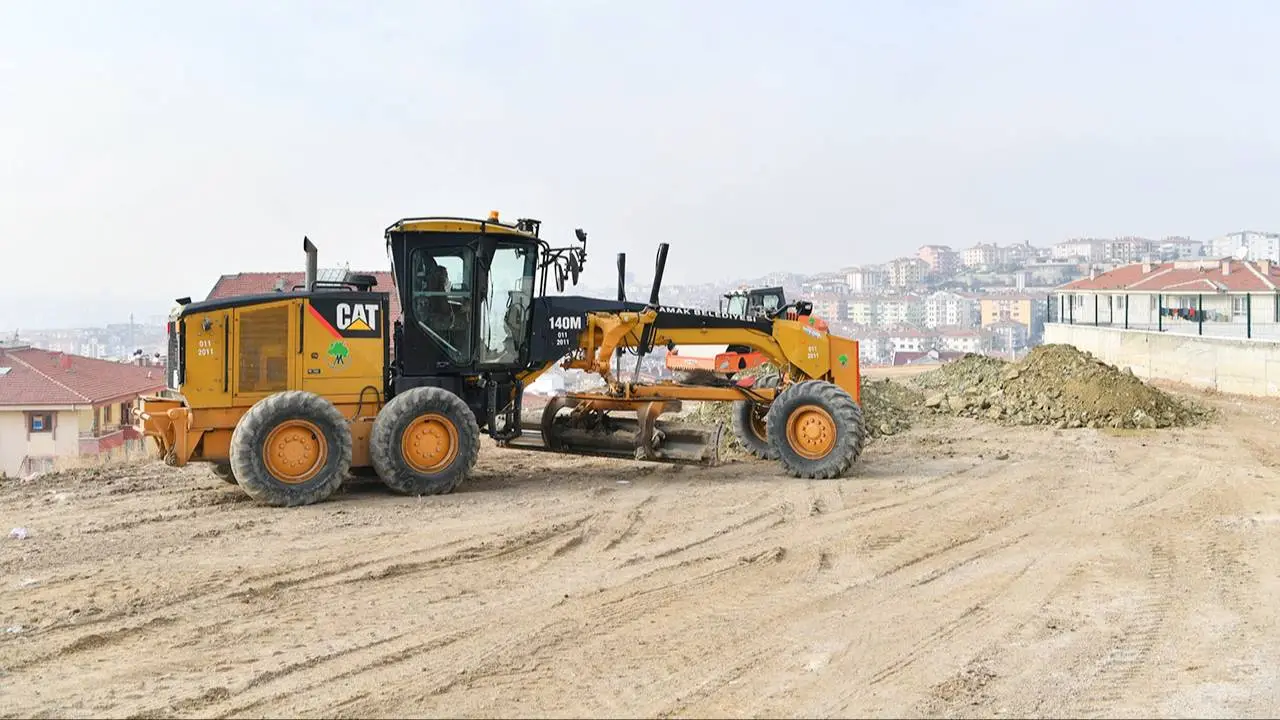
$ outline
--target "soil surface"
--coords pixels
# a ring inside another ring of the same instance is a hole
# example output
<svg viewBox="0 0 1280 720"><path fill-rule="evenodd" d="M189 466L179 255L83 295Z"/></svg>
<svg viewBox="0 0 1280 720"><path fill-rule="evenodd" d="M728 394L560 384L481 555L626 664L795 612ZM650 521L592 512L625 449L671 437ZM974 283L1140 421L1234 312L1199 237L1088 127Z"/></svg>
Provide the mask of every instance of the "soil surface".
<svg viewBox="0 0 1280 720"><path fill-rule="evenodd" d="M477 476L450 496L418 499L392 495L373 483L355 485L328 503L290 510L260 507L204 469L145 464L0 484L0 521L27 536L0 538L0 712L4 717L515 716L1275 716L1280 714L1280 450L1275 446L1280 403L1195 394L1221 413L1204 426L1151 429L1066 429L924 413L910 427L870 443L853 477L834 481L790 480L770 462L742 459L718 468L693 469L485 448Z"/></svg>

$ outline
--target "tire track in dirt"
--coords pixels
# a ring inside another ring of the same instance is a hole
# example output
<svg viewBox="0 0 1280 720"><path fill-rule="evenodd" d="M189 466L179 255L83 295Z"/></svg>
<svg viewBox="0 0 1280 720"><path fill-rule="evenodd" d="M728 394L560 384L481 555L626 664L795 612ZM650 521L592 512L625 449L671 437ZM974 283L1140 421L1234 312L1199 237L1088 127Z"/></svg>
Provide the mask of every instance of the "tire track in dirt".
<svg viewBox="0 0 1280 720"><path fill-rule="evenodd" d="M1172 607L1172 562L1166 546L1158 544L1151 548L1144 592L1137 599L1137 605L1126 617L1120 638L1090 675L1082 683L1081 692L1065 710L1067 715L1077 717L1107 715L1126 697L1133 682L1143 670Z"/></svg>
<svg viewBox="0 0 1280 720"><path fill-rule="evenodd" d="M1019 545L1031 535L1028 529L1041 526L1040 519L1051 511L1048 502L1040 502L1039 511L1020 517L1011 514L979 519L970 516L965 507L951 508L948 514L958 526L973 528L968 536L951 535L946 522L932 528L929 535L903 542L901 536L890 536L893 542L873 542L869 545L885 550L873 562L877 569L853 585L842 583L827 593L808 591L772 615L773 621L783 627L795 622L794 618L834 618L861 606L875 607L891 596L897 604L909 600L903 593L918 593L950 573L1001 553L1014 558ZM983 625L1004 618L987 610L987 606L1021 580L1035 561L1017 566L996 590L964 607L952 626L935 629L933 637L871 677L872 685L887 682L952 638L984 637ZM736 677L734 671L756 662L757 657L766 666L760 671L772 676L796 671L778 667L777 656L786 656L772 631L747 635L738 646L745 659L725 670L718 664L709 669L716 679L707 681L683 701L665 709L662 713L693 714L712 712L715 705L702 705ZM751 701L746 698L747 689L730 691L732 697L769 713L767 702L773 693L762 689L751 689L756 693ZM841 675L862 673L863 659L837 653L834 662L846 664ZM807 547L821 557L832 536L824 535L811 546L786 537L799 550ZM919 576L897 578L912 567L925 566L940 559L950 560ZM957 499L972 504L975 510L991 505L980 497L962 496ZM849 529L833 526L822 529L838 536ZM803 686L819 681L804 675L795 680ZM840 688L826 688L818 697L838 695ZM1034 499L1038 494L1022 485L1022 491Z"/></svg>
<svg viewBox="0 0 1280 720"><path fill-rule="evenodd" d="M1029 593L1026 599L1019 603L1022 609L1010 628L971 654L960 669L930 686L925 696L914 705L914 715L937 717L956 717L963 709L977 716L992 716L992 711L985 706L991 698L986 691L989 686L1003 680L997 671L1015 665L1007 656L1018 651L1010 649L1026 645L1028 641L1020 641L1020 637L1029 631L1038 636L1047 631L1058 631L1058 621L1046 618L1050 613L1050 608L1074 586L1080 575L1079 566L1068 560L1059 559L1056 567L1048 563L1037 573L1036 579L1061 577L1043 593ZM1024 703L1031 698L1014 696L1013 702L1003 705L1011 716L1043 716L1042 707L1027 708ZM1016 665L1021 674L1035 674L1043 658L1036 658L1031 665ZM1019 684L1018 677L1008 679L1011 684ZM1074 567L1072 571L1064 573L1065 567Z"/></svg>
<svg viewBox="0 0 1280 720"><path fill-rule="evenodd" d="M362 561L352 561L346 558L318 562L301 567L284 567L277 571L251 576L246 582L259 583L275 577L283 578L265 586L255 585L227 592L234 576L206 582L188 592L157 601L154 596L143 596L125 607L82 621L49 626L32 631L29 636L55 637L61 633L77 634L99 627L108 627L122 620L148 616L177 618L198 617L206 606L216 606L228 601L269 603L274 613L282 613L307 602L308 594L295 592L323 590L346 586L352 583L376 582L464 564L495 560L524 552L531 553L539 547L582 526L594 513L586 513L547 527L536 527L494 545L491 541L481 540L451 553L421 561L404 562L405 555L415 555L422 551L401 549L393 553ZM83 637L108 637L115 643L132 639L131 624L119 629L97 630ZM56 652L44 656L24 659L25 664L37 664L56 657ZM287 590L293 591L282 604L280 593ZM186 624L181 619L174 624Z"/></svg>
<svg viewBox="0 0 1280 720"><path fill-rule="evenodd" d="M257 674L241 687L233 691L228 687L211 702L207 693L187 699L180 704L183 709L198 710L202 716L225 718L265 712L263 708L291 706L296 713L304 701L315 696L324 697L326 690L369 673L412 661L453 644L466 637L467 632L455 632L432 635L424 625L415 625L411 629ZM320 674L321 679L295 683L297 673ZM163 712L164 708L157 708L153 712ZM427 640L420 640L423 635L430 636Z"/></svg>
<svg viewBox="0 0 1280 720"><path fill-rule="evenodd" d="M609 537L602 549L606 551L613 550L629 540L637 534L645 519L646 509L654 503L655 495L650 493L632 507L625 515L626 525L620 528L615 527L611 528L612 532L608 533Z"/></svg>
<svg viewBox="0 0 1280 720"><path fill-rule="evenodd" d="M452 674L441 677L439 686L416 680L417 687L427 689L428 698L482 687L505 687L530 682L529 674L550 664L562 675L591 675L597 667L583 658L581 645L574 639L625 632L638 622L646 626L666 608L701 595L716 596L719 588L732 584L729 577L750 577L758 563L779 562L787 553L764 551L751 556L733 557L736 548L757 547L751 525L782 511L777 506L767 513L759 513L744 519L722 518L723 526L713 533L715 539L746 534L745 542L718 553L668 563L680 553L660 552L641 563L660 565L643 571L639 576L621 579L616 585L589 590L558 603L538 616L538 621L504 626L501 638L484 633L490 622L476 617L477 636L453 649L462 665L468 663L465 675ZM376 706L377 697L369 697L345 707L361 714ZM460 666L446 658L441 659L446 668ZM681 544L703 548L710 541Z"/></svg>

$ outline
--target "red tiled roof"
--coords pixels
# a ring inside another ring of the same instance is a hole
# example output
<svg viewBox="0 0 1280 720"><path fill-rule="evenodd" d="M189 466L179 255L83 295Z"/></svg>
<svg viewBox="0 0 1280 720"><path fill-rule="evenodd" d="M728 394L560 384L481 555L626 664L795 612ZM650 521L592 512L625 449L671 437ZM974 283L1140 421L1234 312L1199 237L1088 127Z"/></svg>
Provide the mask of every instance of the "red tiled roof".
<svg viewBox="0 0 1280 720"><path fill-rule="evenodd" d="M91 404L163 390L165 383L164 368L134 365L33 348L0 348L0 368L10 368L0 376L0 406L38 406Z"/></svg>
<svg viewBox="0 0 1280 720"><path fill-rule="evenodd" d="M1152 293L1167 292L1269 292L1280 289L1280 265L1272 263L1256 263L1225 259L1195 267L1188 263L1169 262L1145 266L1140 263L1123 266L1099 275L1092 279L1084 278L1061 286L1061 290L1123 290ZM1224 272L1225 266L1230 272Z"/></svg>
<svg viewBox="0 0 1280 720"><path fill-rule="evenodd" d="M210 300L240 296L275 292L278 284L287 291L295 286L304 284L305 272L248 272L221 276L205 299ZM373 290L389 293L390 314L392 322L400 318L402 313L399 297L395 289L391 273L387 271L352 271L356 274L366 274L375 277L377 282Z"/></svg>

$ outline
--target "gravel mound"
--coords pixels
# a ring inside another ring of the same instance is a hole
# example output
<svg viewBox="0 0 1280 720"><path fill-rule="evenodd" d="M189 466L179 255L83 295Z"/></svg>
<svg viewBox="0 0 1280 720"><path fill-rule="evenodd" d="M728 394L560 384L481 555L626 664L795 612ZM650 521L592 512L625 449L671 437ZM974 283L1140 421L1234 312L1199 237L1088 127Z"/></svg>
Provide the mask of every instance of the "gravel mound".
<svg viewBox="0 0 1280 720"><path fill-rule="evenodd" d="M1195 425L1209 418L1210 412L1197 404L1172 396L1142 381L1130 371L1119 369L1069 345L1054 344L1035 347L1023 360L1013 363L985 356L968 355L912 380L925 394L924 407L935 413L980 418L1016 425L1048 425L1063 428L1160 428Z"/></svg>

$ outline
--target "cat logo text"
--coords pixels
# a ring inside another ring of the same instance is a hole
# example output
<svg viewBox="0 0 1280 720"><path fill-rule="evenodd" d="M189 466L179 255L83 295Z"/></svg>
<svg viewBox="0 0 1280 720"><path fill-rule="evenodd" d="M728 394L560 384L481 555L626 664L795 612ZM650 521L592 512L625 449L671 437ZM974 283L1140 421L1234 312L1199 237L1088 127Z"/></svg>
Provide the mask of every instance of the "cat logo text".
<svg viewBox="0 0 1280 720"><path fill-rule="evenodd" d="M379 305L375 303L356 303L338 302L335 309L335 325L342 333L376 333L378 328Z"/></svg>

